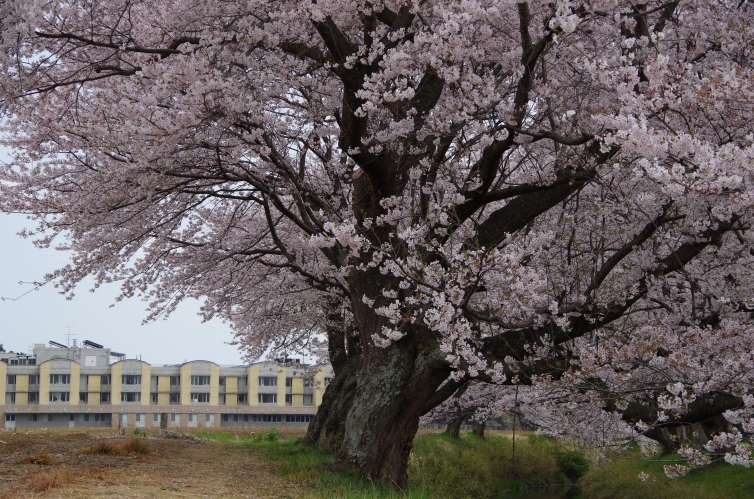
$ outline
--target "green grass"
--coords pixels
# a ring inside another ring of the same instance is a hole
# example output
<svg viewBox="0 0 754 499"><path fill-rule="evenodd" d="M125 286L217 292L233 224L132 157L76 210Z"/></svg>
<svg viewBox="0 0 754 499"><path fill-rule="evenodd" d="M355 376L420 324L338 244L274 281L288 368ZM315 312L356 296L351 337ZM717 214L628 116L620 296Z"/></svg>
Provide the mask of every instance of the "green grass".
<svg viewBox="0 0 754 499"><path fill-rule="evenodd" d="M508 436L491 433L481 440L469 432L455 441L442 434L417 437L409 465L409 490L404 494L391 488L364 481L353 475L329 472L324 465L334 462L333 457L301 444L297 439L271 440L265 432L253 437L207 432L198 436L232 444L238 448L260 454L276 463L281 474L308 486L309 492L296 497L338 499L407 499L503 497L508 498L547 499L563 497L570 487L571 480L583 475L578 481L583 499L741 499L754 498L754 470L722 463L690 472L687 476L671 480L664 476L663 465L674 464L678 455L643 459L637 450L628 451L618 458L599 465L589 464L582 454L566 449L555 441L541 436L529 435L517 438L515 461L511 440ZM638 476L642 472L651 474L653 479L643 483Z"/></svg>
<svg viewBox="0 0 754 499"><path fill-rule="evenodd" d="M469 433L456 440L438 434L417 438L409 465L409 491L404 494L392 488L364 481L353 475L330 472L323 466L333 462L333 457L303 445L295 439L267 440L264 435L253 437L240 437L225 433L199 433L198 436L235 444L264 456L277 464L282 475L310 485L313 492L303 497L335 499L340 498L409 499L503 497L556 497L569 488L571 482L566 473L579 474L578 466L583 473L583 462L561 448L552 440L534 436L518 437L516 444L516 455L514 461L512 441L507 437L493 434L481 439ZM538 491L548 491L544 495Z"/></svg>
<svg viewBox="0 0 754 499"><path fill-rule="evenodd" d="M748 469L741 466L734 466L723 463L715 464L707 468L693 470L684 477L669 479L664 475L663 465L682 464L674 461L679 459L679 455L669 455L647 459L641 459L637 451L626 452L622 457L593 468L580 482L584 497L588 499L737 499L754 498L754 469ZM645 482L639 481L638 474L642 472L651 474L653 478Z"/></svg>

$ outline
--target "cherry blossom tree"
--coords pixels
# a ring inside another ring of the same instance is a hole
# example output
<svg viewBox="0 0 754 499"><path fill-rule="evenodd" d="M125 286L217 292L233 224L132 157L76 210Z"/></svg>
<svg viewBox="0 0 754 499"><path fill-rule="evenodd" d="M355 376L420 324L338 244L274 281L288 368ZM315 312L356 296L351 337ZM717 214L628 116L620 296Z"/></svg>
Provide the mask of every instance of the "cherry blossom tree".
<svg viewBox="0 0 754 499"><path fill-rule="evenodd" d="M252 358L272 345L275 350L315 349L328 357L336 372L308 434L309 441L338 452L340 462L367 477L405 487L407 461L420 418L470 381L526 386L545 414L597 414L637 433L723 414L741 429L752 430L752 245L753 139L752 8L744 0L592 1L253 0L127 0L0 0L0 102L3 143L15 151L12 163L2 170L1 209L30 214L39 224L27 232L40 245L72 250L72 262L49 277L68 295L85 276L122 283L122 298L140 296L149 302L150 318L169 312L184 296L204 299L203 313L232 322L238 345ZM750 463L740 432L721 432L714 444L731 462ZM573 432L590 433L574 416Z"/></svg>

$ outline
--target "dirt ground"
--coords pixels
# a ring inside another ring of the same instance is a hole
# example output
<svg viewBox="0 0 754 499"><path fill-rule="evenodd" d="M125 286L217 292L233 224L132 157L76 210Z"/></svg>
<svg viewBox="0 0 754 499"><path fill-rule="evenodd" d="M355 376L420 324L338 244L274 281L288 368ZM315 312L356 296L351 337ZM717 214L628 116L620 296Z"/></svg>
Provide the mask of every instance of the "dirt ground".
<svg viewBox="0 0 754 499"><path fill-rule="evenodd" d="M23 498L249 498L297 498L305 492L302 486L277 474L275 465L250 452L214 441L185 438L159 438L155 435L138 439L148 444L148 453L95 454L90 451L96 445L122 446L134 435L118 436L115 430L52 429L24 429L12 430L0 429L0 499ZM303 436L303 430L281 430L281 437ZM265 429L246 429L235 433L247 435L252 431L264 433Z"/></svg>

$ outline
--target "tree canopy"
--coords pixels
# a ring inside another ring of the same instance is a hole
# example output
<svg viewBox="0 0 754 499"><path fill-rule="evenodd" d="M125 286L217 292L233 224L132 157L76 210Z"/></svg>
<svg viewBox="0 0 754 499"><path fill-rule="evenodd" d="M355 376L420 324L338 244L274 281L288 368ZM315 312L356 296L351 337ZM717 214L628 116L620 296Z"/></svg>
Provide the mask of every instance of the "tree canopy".
<svg viewBox="0 0 754 499"><path fill-rule="evenodd" d="M736 426L708 447L733 462L750 463L740 430L754 431L752 385L754 373L752 206L754 199L754 96L752 8L740 0L619 1L382 0L36 1L0 0L0 108L3 114L2 142L15 150L12 162L1 170L0 208L30 214L38 221L37 243L72 250L72 262L50 277L67 294L85 277L122 282L122 298L141 296L150 303L150 318L171 310L183 297L201 297L205 316L219 315L232 323L239 346L252 358L274 345L277 350L320 349L337 371L309 435L312 442L334 447L343 463L368 476L405 487L407 459L420 418L470 381L525 386L533 403L561 415L575 435L602 421L620 438L723 414Z"/></svg>

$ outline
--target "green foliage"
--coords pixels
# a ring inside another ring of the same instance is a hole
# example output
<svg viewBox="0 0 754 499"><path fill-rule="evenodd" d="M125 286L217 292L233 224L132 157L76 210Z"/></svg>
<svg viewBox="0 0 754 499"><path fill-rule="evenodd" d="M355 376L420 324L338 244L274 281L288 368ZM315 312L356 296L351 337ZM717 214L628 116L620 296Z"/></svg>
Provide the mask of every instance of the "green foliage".
<svg viewBox="0 0 754 499"><path fill-rule="evenodd" d="M236 439L233 435L218 433L203 433L198 435L230 443L236 441L244 448L261 455L277 464L282 474L309 486L316 491L302 497L335 499L340 498L408 499L502 497L511 498L544 498L559 497L570 488L571 482L566 473L570 468L560 468L557 443L547 437L517 437L514 461L512 440L508 437L492 433L481 439L470 433L461 435L457 441L441 434L417 438L409 463L409 489L405 494L390 487L363 481L353 473L329 471L329 465L334 462L334 457L320 452L293 439L271 441L254 434ZM581 462L574 458L564 461L572 467Z"/></svg>
<svg viewBox="0 0 754 499"><path fill-rule="evenodd" d="M279 436L279 432L275 427L271 427L266 433L264 439L268 442L275 442L278 440Z"/></svg>
<svg viewBox="0 0 754 499"><path fill-rule="evenodd" d="M754 497L754 469L720 463L706 468L693 470L685 476L670 480L664 475L663 466L668 465L679 464L680 455L674 454L643 460L637 451L631 451L612 461L596 466L579 481L585 497L592 499L672 499L676 498L693 499L738 499ZM646 481L641 481L638 475L643 472L652 476Z"/></svg>
<svg viewBox="0 0 754 499"><path fill-rule="evenodd" d="M585 475L589 470L589 461L584 455L578 452L555 448L554 451L559 468L569 480L575 481Z"/></svg>

